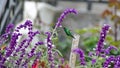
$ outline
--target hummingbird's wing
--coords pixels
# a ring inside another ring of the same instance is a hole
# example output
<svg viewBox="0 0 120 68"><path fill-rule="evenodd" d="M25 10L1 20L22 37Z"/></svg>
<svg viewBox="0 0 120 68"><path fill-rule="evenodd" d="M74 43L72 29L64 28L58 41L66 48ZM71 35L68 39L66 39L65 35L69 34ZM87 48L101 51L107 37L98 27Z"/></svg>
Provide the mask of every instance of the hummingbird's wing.
<svg viewBox="0 0 120 68"><path fill-rule="evenodd" d="M71 32L68 28L64 27L64 32L65 30L66 35L71 37L74 38L74 37Z"/></svg>

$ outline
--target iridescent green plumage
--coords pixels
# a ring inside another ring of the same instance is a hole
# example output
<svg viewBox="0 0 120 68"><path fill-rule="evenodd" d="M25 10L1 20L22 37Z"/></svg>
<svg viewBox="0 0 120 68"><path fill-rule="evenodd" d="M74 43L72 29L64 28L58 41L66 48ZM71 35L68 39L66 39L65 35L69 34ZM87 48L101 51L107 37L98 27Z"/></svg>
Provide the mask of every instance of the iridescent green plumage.
<svg viewBox="0 0 120 68"><path fill-rule="evenodd" d="M69 29L65 27L63 27L64 31L65 31L66 35L71 37L74 38L74 37Z"/></svg>

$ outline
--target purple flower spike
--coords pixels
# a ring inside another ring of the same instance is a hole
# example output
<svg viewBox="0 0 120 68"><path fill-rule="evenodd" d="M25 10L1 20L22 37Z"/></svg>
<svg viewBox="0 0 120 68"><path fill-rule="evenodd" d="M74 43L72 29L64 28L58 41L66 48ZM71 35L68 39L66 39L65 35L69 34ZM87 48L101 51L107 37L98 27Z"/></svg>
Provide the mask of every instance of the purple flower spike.
<svg viewBox="0 0 120 68"><path fill-rule="evenodd" d="M76 10L72 8L73 9L66 9L61 15L59 19L58 17L58 22L56 23L56 27L60 27L62 22L63 22L63 20L66 16L67 15L71 13L76 14L77 14L77 10Z"/></svg>
<svg viewBox="0 0 120 68"><path fill-rule="evenodd" d="M65 60L63 59L65 58L60 58L61 63L63 64Z"/></svg>
<svg viewBox="0 0 120 68"><path fill-rule="evenodd" d="M50 36L51 38L51 33L49 32L44 33L47 35L47 50L48 56L48 60L50 63L50 68L54 68L54 59L52 51L53 45L52 47L52 42Z"/></svg>
<svg viewBox="0 0 120 68"><path fill-rule="evenodd" d="M78 48L77 48L72 51L80 56L79 57L79 58L81 62L81 65L86 65L85 60L84 54L83 50L82 50Z"/></svg>
<svg viewBox="0 0 120 68"><path fill-rule="evenodd" d="M92 64L94 65L96 63L96 59L92 59Z"/></svg>
<svg viewBox="0 0 120 68"><path fill-rule="evenodd" d="M22 25L21 23L21 25L16 28L18 29L15 29L16 33L17 31L18 33L21 28L25 28L24 29L28 28L29 32L32 31L32 22L29 20L28 19L25 23L25 24Z"/></svg>
<svg viewBox="0 0 120 68"><path fill-rule="evenodd" d="M115 50L119 50L114 46L109 46L105 51L106 54L109 54L112 49Z"/></svg>
<svg viewBox="0 0 120 68"><path fill-rule="evenodd" d="M36 54L36 58L35 58L33 63L32 66L36 63L36 61L40 60L40 59L42 55L42 54L43 53L39 52L37 53Z"/></svg>
<svg viewBox="0 0 120 68"><path fill-rule="evenodd" d="M115 57L114 64L114 68L119 68L120 66L120 55L119 55Z"/></svg>
<svg viewBox="0 0 120 68"><path fill-rule="evenodd" d="M103 64L103 68L108 68L110 63L112 63L113 62L114 64L115 58L114 56L109 56L105 61Z"/></svg>
<svg viewBox="0 0 120 68"><path fill-rule="evenodd" d="M102 27L102 30L100 34L100 38L97 44L96 51L96 55L100 55L98 54L101 53L104 46L104 44L103 44L106 36L107 34L108 29L109 31L110 26L106 24Z"/></svg>
<svg viewBox="0 0 120 68"><path fill-rule="evenodd" d="M8 37L12 32L10 31L14 28L14 24L10 23L12 24L8 24L7 28L6 26L5 35L4 33L1 37L0 35L0 45L1 45L7 41Z"/></svg>
<svg viewBox="0 0 120 68"><path fill-rule="evenodd" d="M9 46L7 47L6 48L5 58L2 59L3 65L6 60L6 58L10 57L13 52L14 51L17 44L17 40L20 35L21 37L21 34L19 33L13 33L12 37L11 38Z"/></svg>
<svg viewBox="0 0 120 68"><path fill-rule="evenodd" d="M89 52L89 54L87 54L91 57L95 54L93 52Z"/></svg>
<svg viewBox="0 0 120 68"><path fill-rule="evenodd" d="M10 23L6 28L6 32L5 30L6 33L10 32L11 28L12 30L14 26L14 24Z"/></svg>
<svg viewBox="0 0 120 68"><path fill-rule="evenodd" d="M37 45L43 45L45 43L41 41L38 42L34 44Z"/></svg>
<svg viewBox="0 0 120 68"><path fill-rule="evenodd" d="M38 42L37 42L31 50L27 55L28 55L28 58L31 58L34 54L35 56L35 51L38 45L43 45L44 43L40 41Z"/></svg>

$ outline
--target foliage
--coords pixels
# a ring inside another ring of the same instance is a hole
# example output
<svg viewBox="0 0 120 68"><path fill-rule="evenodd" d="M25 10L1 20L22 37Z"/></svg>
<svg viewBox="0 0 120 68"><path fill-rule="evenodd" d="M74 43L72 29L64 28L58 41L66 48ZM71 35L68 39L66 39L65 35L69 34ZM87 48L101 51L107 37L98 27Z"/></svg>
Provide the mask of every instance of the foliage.
<svg viewBox="0 0 120 68"><path fill-rule="evenodd" d="M91 28L85 28L77 30L75 32L81 35L82 44L86 49L87 50L82 50L82 48L76 48L71 51L69 50L71 47L71 43L68 42L70 42L72 37L64 40L68 40L63 42L64 43L59 42L58 35L56 32L56 37L54 37L54 35L56 31L57 28L59 28L63 27L61 23L62 23L64 18L69 14L71 14L71 13L75 15L78 13L77 10L73 9L67 9L62 13L55 26L55 27L52 32L49 32L41 33L38 31L34 31L33 28L32 22L29 20L28 20L23 24L20 25L12 31L14 26L12 25L14 24L10 24L6 27L5 34L1 35L0 38L1 38L0 41L1 48L0 49L0 68L4 68L8 67L13 68L36 68L70 68L69 61L68 63L68 58L67 58L63 55L66 54L66 51L72 52L78 55L75 68L107 68L112 67L117 68L120 66L118 62L120 62L120 48L110 45L112 44L117 46L119 45L119 41L114 41L114 40L110 33L107 37L107 34L110 28L110 26L106 24L105 25L101 27L99 26ZM28 30L28 32L26 36L22 36L24 35L20 32L21 29ZM34 41L35 36L36 37L40 37L41 38L37 41ZM103 15L107 14L111 14L111 12L107 11ZM21 37L23 37L22 40L17 40ZM10 40L9 42L8 39L10 35ZM8 41L8 44L4 43L7 41ZM116 1L115 4L116 6ZM71 35L66 35L69 36ZM70 34L72 34L71 32ZM110 1L111 3L111 0Z"/></svg>

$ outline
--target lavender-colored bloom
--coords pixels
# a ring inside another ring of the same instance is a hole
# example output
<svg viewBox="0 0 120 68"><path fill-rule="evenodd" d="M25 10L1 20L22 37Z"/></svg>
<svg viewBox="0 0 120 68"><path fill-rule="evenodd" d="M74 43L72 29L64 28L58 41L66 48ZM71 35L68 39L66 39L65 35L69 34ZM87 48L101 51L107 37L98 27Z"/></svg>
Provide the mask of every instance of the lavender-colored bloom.
<svg viewBox="0 0 120 68"><path fill-rule="evenodd" d="M33 63L32 66L35 64L37 60L39 60L42 54L43 53L39 52L37 53L36 54L36 58L35 58Z"/></svg>
<svg viewBox="0 0 120 68"><path fill-rule="evenodd" d="M32 32L29 34L29 40L28 38L27 42L28 40L27 45L24 46L24 48L27 48L30 44L30 42L32 42L34 36L37 36L35 35L40 34L39 31L34 32L30 31Z"/></svg>
<svg viewBox="0 0 120 68"><path fill-rule="evenodd" d="M34 52L37 46L40 45L45 44L42 42L37 42L35 45L27 55L28 55L28 58L30 58L34 55L36 54ZM39 34L39 31L33 32L32 31L27 34L29 34L29 38L30 38L27 43L28 44L23 47L27 48L28 47L33 38L36 34ZM23 49L25 48L21 49L22 53L21 55L20 55L22 59L23 57L25 54L22 54L26 52L25 51L25 49ZM26 59L24 63L21 65L24 66L28 63L28 59Z"/></svg>
<svg viewBox="0 0 120 68"><path fill-rule="evenodd" d="M19 44L18 46L15 50L15 51L13 55L15 56L17 52L21 51L19 50L24 51L25 49L23 49L23 46L26 48L28 47L33 38L32 37L36 35L38 32L39 31L33 32L32 31L32 22L29 20L28 19L25 23L25 24L22 25L22 24L17 27L17 29L15 29L16 33L19 33L19 30L22 28L26 29L27 28L30 30L28 31L33 33L29 34L29 38L31 39L25 39L21 42L20 46ZM24 45L27 41L27 45L24 46ZM32 34L32 35L31 36L31 34Z"/></svg>
<svg viewBox="0 0 120 68"><path fill-rule="evenodd" d="M25 23L24 25L21 25L19 27L18 26L16 30L17 30L18 33L20 28L21 29L21 28L25 28L25 29L28 28L29 32L28 31L29 39L25 39L25 40L23 40L22 44L18 47L15 53L19 51L21 51L21 54L19 59L15 61L19 61L20 64L23 59L26 53L25 52L26 49L30 44L33 39L34 36L41 33L39 31L36 31L34 32L32 31L32 22L28 20ZM29 55L31 57L34 55L35 48L32 49ZM27 60L25 61L25 63L23 64L25 66L27 62ZM26 41L26 45L24 45ZM19 61L21 59L21 61ZM23 46L24 45L24 46ZM17 63L18 64L18 63Z"/></svg>
<svg viewBox="0 0 120 68"><path fill-rule="evenodd" d="M71 13L76 14L77 14L77 11L74 9L66 9L61 15L59 19L58 17L58 22L56 23L56 27L60 27L62 22L63 22L63 20L66 16L67 15Z"/></svg>
<svg viewBox="0 0 120 68"><path fill-rule="evenodd" d="M18 28L14 30L17 32L20 32L18 31L22 28L26 29L27 27L29 31L32 31L32 22L29 20L28 20L25 22L26 23L22 25L21 23L21 25L17 27Z"/></svg>
<svg viewBox="0 0 120 68"><path fill-rule="evenodd" d="M104 54L100 54L100 55L102 58L106 58L106 54L102 53Z"/></svg>
<svg viewBox="0 0 120 68"><path fill-rule="evenodd" d="M112 63L114 64L114 68L119 68L120 66L120 55L116 56L117 57L113 56L109 56L103 64L103 68L108 68L111 62Z"/></svg>
<svg viewBox="0 0 120 68"><path fill-rule="evenodd" d="M105 51L106 54L109 54L111 50L116 50L118 49L114 46L109 46Z"/></svg>
<svg viewBox="0 0 120 68"><path fill-rule="evenodd" d="M1 45L5 42L7 41L9 33L10 34L11 34L11 30L12 30L14 26L11 22L11 24L8 24L7 28L6 26L5 35L4 33L1 37L0 35L0 45Z"/></svg>
<svg viewBox="0 0 120 68"><path fill-rule="evenodd" d="M96 63L96 59L92 59L92 65L94 65Z"/></svg>
<svg viewBox="0 0 120 68"><path fill-rule="evenodd" d="M39 59L40 59L41 55L42 55L41 52L39 52L35 54L34 52L36 48L36 46L39 46L37 45L35 46L34 46L30 52L29 54L28 52L28 58L30 58L34 56L36 56L35 60L34 61L34 62ZM24 63L21 65L24 66L31 60L26 59ZM34 64L34 63L33 62L33 64Z"/></svg>
<svg viewBox="0 0 120 68"><path fill-rule="evenodd" d="M14 25L11 23L12 24L8 24L7 28L6 26L5 34L3 34L0 38L0 45L1 45L5 42L6 42L7 39L9 34L11 34L11 30L13 29Z"/></svg>
<svg viewBox="0 0 120 68"><path fill-rule="evenodd" d="M21 55L20 55L20 58L17 60L16 61L19 61L19 63L17 63L17 64L21 63L26 53L25 53L26 51L25 51L25 48L27 48L30 45L30 43L32 41L33 38L36 34L39 34L39 32L37 31L36 32L32 32L29 34L29 39L27 40L27 44L24 46L24 48L18 49L21 50ZM34 55L35 48L32 49L32 50L30 51L30 55L29 56L33 56ZM21 61L18 60L21 59ZM22 58L22 59L21 58Z"/></svg>
<svg viewBox="0 0 120 68"><path fill-rule="evenodd" d="M0 63L0 68L6 68L6 66L4 64Z"/></svg>
<svg viewBox="0 0 120 68"><path fill-rule="evenodd" d="M35 44L35 45L28 54L28 58L30 58L34 55L36 54L34 53L36 48L37 48L38 45L43 45L44 43L40 41L36 43Z"/></svg>
<svg viewBox="0 0 120 68"><path fill-rule="evenodd" d="M22 67L28 66L27 65L30 60L28 59L23 60L24 56L25 57L31 58L32 56L36 56L36 59L39 59L40 57L40 53L39 56L37 52L37 54L35 54L35 50L38 45L41 45L45 43L40 41L38 42L37 42L33 48L32 48L30 52L26 53L26 48L29 46L33 39L33 37L37 35L38 34L40 34L40 32L38 31L33 32L32 29L32 22L29 20L28 19L25 23L25 24L18 26L15 30L13 34L12 32L10 43L6 48L5 54L3 57L0 52L0 68L3 64L4 66L5 61L16 64L18 66L22 65ZM18 45L17 41L18 37L22 35L19 31L21 28L27 29L26 28L29 30L28 34L28 38L25 38L16 48L17 43ZM10 25L6 28L6 32L9 32L5 34L0 37L0 38L4 37L3 38L5 37L6 38L9 36L7 35L11 33L10 30L11 32L11 27L13 27L13 25ZM17 60L14 60L10 58L12 56L17 56L18 57Z"/></svg>
<svg viewBox="0 0 120 68"><path fill-rule="evenodd" d="M6 60L12 53L15 49L15 45L16 47L18 37L22 35L19 33L13 33L10 43L10 44L6 49L5 57L1 60L3 63L3 65Z"/></svg>
<svg viewBox="0 0 120 68"><path fill-rule="evenodd" d="M119 55L117 56L116 57L114 63L114 68L119 68L120 66L120 55Z"/></svg>
<svg viewBox="0 0 120 68"><path fill-rule="evenodd" d="M27 54L28 58L30 58L34 56L36 56L35 60L34 61L40 58L41 54L40 52L36 54L35 55L33 48L30 52L30 53ZM26 59L24 63L21 65L23 66L27 64L30 60Z"/></svg>
<svg viewBox="0 0 120 68"><path fill-rule="evenodd" d="M12 30L14 26L14 24L10 23L6 28L5 32L7 33L10 32L11 28Z"/></svg>
<svg viewBox="0 0 120 68"><path fill-rule="evenodd" d="M53 46L52 48L52 42L50 36L51 38L51 33L49 32L44 33L47 35L47 45L48 51L47 49L48 55L48 60L50 63L50 68L54 68L54 59L52 51Z"/></svg>
<svg viewBox="0 0 120 68"><path fill-rule="evenodd" d="M93 52L89 52L88 56L92 57L94 54Z"/></svg>
<svg viewBox="0 0 120 68"><path fill-rule="evenodd" d="M23 41L19 44L21 45L17 45L19 46L15 49L15 53L13 53L14 56L18 56L15 54L20 51L23 46L27 41L27 39L23 39L25 40L21 40Z"/></svg>
<svg viewBox="0 0 120 68"><path fill-rule="evenodd" d="M96 55L100 55L98 54L101 53L104 46L104 44L103 44L106 36L107 34L108 29L109 31L110 26L106 24L102 27L102 30L100 34L100 38L97 44L96 51Z"/></svg>
<svg viewBox="0 0 120 68"><path fill-rule="evenodd" d="M113 64L115 60L115 56L109 56L105 61L103 64L103 68L108 68L110 63L113 62Z"/></svg>
<svg viewBox="0 0 120 68"><path fill-rule="evenodd" d="M65 58L60 58L62 64L63 64L65 60L63 59Z"/></svg>
<svg viewBox="0 0 120 68"><path fill-rule="evenodd" d="M15 53L21 50L24 50L22 49L24 47L24 48L27 48L35 35L37 34L39 34L39 31L36 31L36 32L32 32L32 22L30 20L28 20L25 22L26 23L17 27L16 32L18 32L19 33L19 31L21 28L25 28L25 29L28 28L29 29L29 33L28 34L29 34L29 39L24 39L21 43L18 48L16 48L16 52ZM27 45L24 46L24 44L27 42ZM30 30L29 28L31 28ZM30 34L29 33L30 33Z"/></svg>
<svg viewBox="0 0 120 68"><path fill-rule="evenodd" d="M0 60L2 60L2 55L0 51Z"/></svg>
<svg viewBox="0 0 120 68"><path fill-rule="evenodd" d="M17 33L13 33L10 43L9 49L10 48L11 49L15 49L15 45L16 47L18 37L22 35L23 34Z"/></svg>
<svg viewBox="0 0 120 68"><path fill-rule="evenodd" d="M36 45L43 45L45 43L40 41L36 43L34 44Z"/></svg>
<svg viewBox="0 0 120 68"><path fill-rule="evenodd" d="M80 58L81 65L86 65L85 60L85 58L84 53L82 49L77 48L73 50L73 52L79 55L79 60Z"/></svg>

